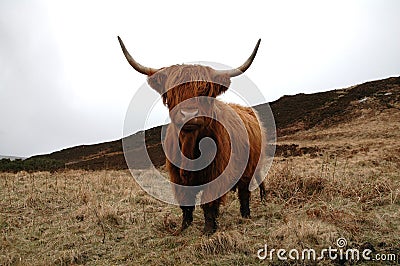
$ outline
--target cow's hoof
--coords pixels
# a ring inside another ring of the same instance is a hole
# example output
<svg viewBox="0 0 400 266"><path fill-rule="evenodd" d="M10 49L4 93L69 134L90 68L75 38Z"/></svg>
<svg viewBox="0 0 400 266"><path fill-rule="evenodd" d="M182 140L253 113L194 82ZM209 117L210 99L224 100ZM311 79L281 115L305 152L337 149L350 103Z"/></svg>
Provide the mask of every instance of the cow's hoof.
<svg viewBox="0 0 400 266"><path fill-rule="evenodd" d="M248 218L249 220L250 216L250 210L248 209L241 209L241 214L242 218Z"/></svg>
<svg viewBox="0 0 400 266"><path fill-rule="evenodd" d="M182 229L186 229L187 228L192 224L193 220L193 215L194 214L190 213L186 215L185 214L184 212L182 222Z"/></svg>
<svg viewBox="0 0 400 266"><path fill-rule="evenodd" d="M247 219L251 219L251 215L249 214L244 214L243 213L242 218Z"/></svg>
<svg viewBox="0 0 400 266"><path fill-rule="evenodd" d="M183 220L182 223L181 229L182 231L189 227L192 223L193 219L188 219L190 220Z"/></svg>
<svg viewBox="0 0 400 266"><path fill-rule="evenodd" d="M217 225L216 221L208 221L210 222L206 222L205 227L204 225L203 233L206 235L211 235L215 233L217 229Z"/></svg>
<svg viewBox="0 0 400 266"><path fill-rule="evenodd" d="M218 229L214 228L204 227L203 234L209 236L213 235L216 231Z"/></svg>
<svg viewBox="0 0 400 266"><path fill-rule="evenodd" d="M265 192L260 192L260 199L261 203L266 204L267 202L267 196Z"/></svg>

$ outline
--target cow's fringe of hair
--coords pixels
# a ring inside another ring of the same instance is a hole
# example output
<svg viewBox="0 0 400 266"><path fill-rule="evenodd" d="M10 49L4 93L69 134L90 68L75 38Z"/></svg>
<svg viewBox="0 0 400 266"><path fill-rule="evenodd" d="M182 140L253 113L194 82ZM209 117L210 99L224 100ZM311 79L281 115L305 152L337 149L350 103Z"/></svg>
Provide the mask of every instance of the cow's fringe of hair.
<svg viewBox="0 0 400 266"><path fill-rule="evenodd" d="M172 108L184 100L192 98L194 96L202 96L215 97L226 91L230 84L230 77L226 74L218 74L215 70L210 67L198 65L173 65L158 72L148 78L149 85L163 96L163 103L170 108Z"/></svg>

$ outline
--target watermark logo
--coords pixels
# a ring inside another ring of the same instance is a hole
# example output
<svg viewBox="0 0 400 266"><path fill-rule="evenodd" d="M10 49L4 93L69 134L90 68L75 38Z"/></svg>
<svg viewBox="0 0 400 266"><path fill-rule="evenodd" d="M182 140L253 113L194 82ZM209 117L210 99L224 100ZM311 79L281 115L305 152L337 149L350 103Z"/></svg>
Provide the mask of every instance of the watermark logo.
<svg viewBox="0 0 400 266"><path fill-rule="evenodd" d="M338 238L336 242L336 246L339 248L343 248L347 246L347 240L344 238Z"/></svg>
<svg viewBox="0 0 400 266"><path fill-rule="evenodd" d="M281 261L293 260L298 261L315 261L330 260L351 261L356 262L361 260L366 261L377 261L400 262L400 258L398 254L391 253L387 254L382 253L380 254L373 254L372 250L367 248L367 249L360 250L356 248L347 248L348 243L345 238L341 237L336 240L336 247L330 246L319 251L313 248L297 249L293 249L287 250L282 248L278 249L273 248L269 248L266 243L263 248L260 248L257 252L257 257L261 260L271 260L277 259Z"/></svg>

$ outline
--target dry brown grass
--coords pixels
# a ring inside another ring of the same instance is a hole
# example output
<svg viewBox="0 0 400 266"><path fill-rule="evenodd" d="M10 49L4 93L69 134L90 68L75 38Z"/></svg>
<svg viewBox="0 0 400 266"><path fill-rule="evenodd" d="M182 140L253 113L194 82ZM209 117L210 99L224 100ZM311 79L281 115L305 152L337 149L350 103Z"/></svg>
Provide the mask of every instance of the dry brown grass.
<svg viewBox="0 0 400 266"><path fill-rule="evenodd" d="M173 234L180 224L180 209L153 199L141 190L128 171L70 171L52 174L45 172L32 173L0 174L0 265L227 265L280 264L279 260L261 262L257 257L257 250L267 245L272 248L311 248L320 249L334 246L337 237L346 237L349 247L357 248L370 247L377 253L400 253L400 152L399 120L384 121L384 113L381 119L371 120L369 126L364 126L361 122L342 127L299 133L291 138L282 139L281 143L294 143L306 146L316 145L323 148L322 156L312 157L308 155L289 158L276 158L266 180L268 196L266 203L261 203L257 192L253 195L251 204L252 219L240 219L238 198L233 193L229 194L226 204L222 206L218 232L210 237L202 236L203 216L200 208L195 209L193 225L177 236ZM323 264L339 264L343 262L324 260ZM151 175L153 172L136 172L142 175ZM291 264L302 264L291 260Z"/></svg>
<svg viewBox="0 0 400 266"><path fill-rule="evenodd" d="M54 264L61 265L84 264L101 265L116 264L148 264L152 265L199 264L236 265L260 263L255 254L265 243L277 248L302 248L307 247L322 248L332 246L338 237L346 237L352 247L359 247L368 242L382 252L394 252L399 250L400 236L399 232L400 220L400 183L398 173L389 165L384 169L371 169L356 165L349 165L345 160L301 157L293 159L277 159L267 179L268 202L262 205L256 195L252 200L252 220L240 219L238 199L231 193L225 206L221 209L220 229L214 236L208 237L202 235L203 220L201 210L196 209L194 225L177 237L172 234L180 225L180 208L156 201L140 190L128 172L120 171L99 171L95 172L73 171L55 174L43 173L2 174L0 230L2 234L0 264Z"/></svg>

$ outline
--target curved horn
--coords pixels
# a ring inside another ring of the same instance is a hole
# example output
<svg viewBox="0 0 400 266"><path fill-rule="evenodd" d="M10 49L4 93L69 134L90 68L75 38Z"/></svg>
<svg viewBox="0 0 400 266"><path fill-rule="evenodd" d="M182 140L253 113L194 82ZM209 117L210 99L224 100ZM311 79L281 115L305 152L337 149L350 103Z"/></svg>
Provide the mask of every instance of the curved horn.
<svg viewBox="0 0 400 266"><path fill-rule="evenodd" d="M153 74L159 70L160 69L157 69L146 67L140 64L134 60L127 50L121 38L118 35L118 39L123 52L127 60L132 67L137 71L141 73L149 76Z"/></svg>
<svg viewBox="0 0 400 266"><path fill-rule="evenodd" d="M261 40L262 39L259 39L251 55L240 67L228 70L218 70L217 72L222 74L226 74L230 76L230 77L234 77L239 75L243 73L249 68L253 61L257 53Z"/></svg>

